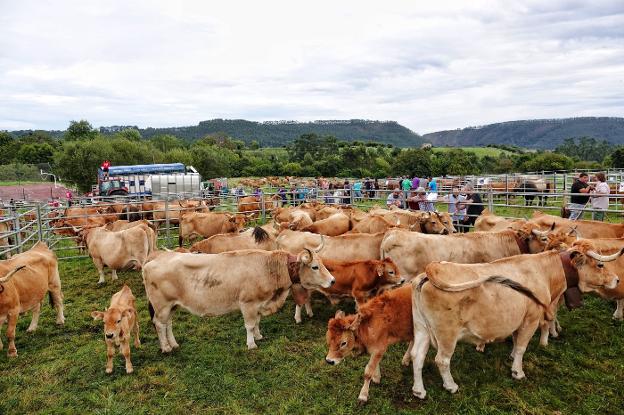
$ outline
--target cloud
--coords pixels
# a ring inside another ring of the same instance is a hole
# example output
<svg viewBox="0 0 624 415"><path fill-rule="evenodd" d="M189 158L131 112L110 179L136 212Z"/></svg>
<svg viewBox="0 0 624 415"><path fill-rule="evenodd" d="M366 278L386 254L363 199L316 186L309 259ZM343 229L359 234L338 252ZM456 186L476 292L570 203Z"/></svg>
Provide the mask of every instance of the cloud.
<svg viewBox="0 0 624 415"><path fill-rule="evenodd" d="M360 118L395 120L421 133L508 120L592 115L621 116L624 111L624 4L620 1L480 1L392 2L385 4L371 1L313 2L266 1L260 2L73 1L39 2L30 0L3 3L0 19L0 129L42 128L63 130L73 119L87 119L94 125L181 126L212 118L243 118L255 120L295 119L300 120Z"/></svg>

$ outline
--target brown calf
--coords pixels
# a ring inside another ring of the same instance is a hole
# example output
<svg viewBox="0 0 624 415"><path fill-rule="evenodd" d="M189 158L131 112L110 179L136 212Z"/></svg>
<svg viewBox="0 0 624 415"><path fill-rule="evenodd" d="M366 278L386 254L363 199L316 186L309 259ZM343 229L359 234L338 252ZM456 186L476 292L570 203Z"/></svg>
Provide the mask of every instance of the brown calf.
<svg viewBox="0 0 624 415"><path fill-rule="evenodd" d="M382 260L337 261L323 258L323 262L328 270L335 278L335 284L329 288L317 289L329 299L332 304L337 304L341 298L348 297L354 298L356 305L360 307L373 296L385 289L404 282L395 263L389 257ZM296 304L295 319L297 323L301 323L301 306L304 305L309 316L313 315L310 302L311 292L298 285L293 285L292 292Z"/></svg>
<svg viewBox="0 0 624 415"><path fill-rule="evenodd" d="M113 358L115 351L115 346L120 346L120 353L124 355L126 371L128 374L133 372L133 367L130 357L130 342L131 332L134 332L134 346L138 348L140 346L139 333L139 327L135 305L135 298L130 289L125 283L121 290L114 294L111 299L111 303L108 309L104 312L94 311L90 314L96 320L103 320L104 324L104 333L107 350L107 356L106 373L112 373L113 369Z"/></svg>
<svg viewBox="0 0 624 415"><path fill-rule="evenodd" d="M335 365L341 362L346 356L366 352L370 355L370 359L365 369L364 376L364 383L358 398L359 402L367 402L370 382L379 383L381 379L379 364L389 346L399 342L409 342L408 348L402 359L402 364L406 366L411 362L410 355L413 338L411 295L412 290L410 284L402 287L388 291L362 305L357 314L346 316L342 311L338 311L334 318L330 319L326 336L328 351L326 358L328 364Z"/></svg>

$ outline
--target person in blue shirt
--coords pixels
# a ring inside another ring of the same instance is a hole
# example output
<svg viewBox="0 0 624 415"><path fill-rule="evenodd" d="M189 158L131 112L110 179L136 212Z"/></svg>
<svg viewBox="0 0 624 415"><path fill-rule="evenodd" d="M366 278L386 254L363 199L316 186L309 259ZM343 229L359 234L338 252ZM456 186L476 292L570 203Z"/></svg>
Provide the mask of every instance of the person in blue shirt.
<svg viewBox="0 0 624 415"><path fill-rule="evenodd" d="M435 180L435 178L429 177L428 184L429 191L432 193L437 193L437 183Z"/></svg>

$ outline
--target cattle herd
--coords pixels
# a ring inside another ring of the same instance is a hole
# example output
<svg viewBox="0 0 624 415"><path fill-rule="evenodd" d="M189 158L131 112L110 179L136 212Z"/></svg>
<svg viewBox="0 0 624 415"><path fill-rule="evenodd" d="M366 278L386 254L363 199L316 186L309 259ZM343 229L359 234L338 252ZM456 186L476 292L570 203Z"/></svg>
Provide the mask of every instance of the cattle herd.
<svg viewBox="0 0 624 415"><path fill-rule="evenodd" d="M583 293L592 292L607 300L616 300L615 320L624 318L624 285L618 277L624 269L624 225L589 221L572 221L538 212L530 219L505 219L485 211L475 223L475 232L457 234L448 213L375 208L366 212L353 207L327 205L315 202L283 207L272 206L272 221L264 225L243 229L251 216L211 211L206 203L187 201L161 215L158 201L131 212L127 207L73 208L57 218L49 218L56 232L71 236L90 256L99 274L99 283L104 283L104 268L111 268L113 279L117 279L116 271L133 267L141 270L151 318L163 354L180 347L173 333L173 315L178 307L200 316L216 316L240 310L243 317L247 348L254 349L261 338L260 318L278 312L290 293L295 301L294 320L300 324L304 308L309 318L314 317L310 297L317 291L334 305L346 298L353 298L357 311L349 316L340 310L328 321L326 363L336 365L352 354L370 354L358 400L368 401L370 382L380 382L380 361L391 344L406 343L403 365L413 364L413 394L421 399L427 396L421 371L430 346L436 348L435 360L445 388L454 394L458 389L449 367L457 342L469 342L482 352L487 344L513 338L511 377L524 379L523 356L532 337L539 328L542 347L562 331L556 312L564 303L570 308L581 306ZM27 251L0 262L0 324L7 321L8 356L16 356L15 331L19 314L32 310L32 321L27 331L36 330L43 297L48 291L57 315L56 324L64 324L63 298L56 254L40 241ZM130 341L134 335L134 347L139 346L139 325L134 296L126 284L112 297L109 309L92 312L92 318L103 321L107 354L106 373L113 372L112 359L117 345L126 360L126 372L131 374ZM174 251L158 249L156 228L164 221L179 223L179 247ZM193 243L187 248L182 245L189 239Z"/></svg>

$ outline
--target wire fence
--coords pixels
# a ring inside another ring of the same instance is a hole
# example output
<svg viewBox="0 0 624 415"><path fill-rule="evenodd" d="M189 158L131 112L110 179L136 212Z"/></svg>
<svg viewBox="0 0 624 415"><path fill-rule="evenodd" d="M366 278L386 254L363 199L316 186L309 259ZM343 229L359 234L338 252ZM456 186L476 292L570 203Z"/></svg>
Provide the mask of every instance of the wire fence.
<svg viewBox="0 0 624 415"><path fill-rule="evenodd" d="M200 195L178 194L165 200L136 200L128 197L102 198L80 198L73 201L71 206L55 206L47 203L23 202L17 205L4 207L0 221L0 258L27 250L38 241L43 241L62 259L86 257L85 251L76 235L76 230L86 225L103 224L119 220L146 220L156 228L159 247L173 248L178 240L180 217L187 212L199 211L227 212L246 215L249 225L263 223L270 219L273 209L284 206L295 206L312 201L333 205L351 206L365 210L377 207L389 207L388 196L395 193L393 179L378 181L378 187L352 187L359 179L350 179L348 189L319 187L318 181L306 182L307 186L297 185L288 189L284 186L249 186L257 191L258 195L232 194L237 190L229 188L227 192L205 192ZM397 190L400 208L433 210L453 212L464 200L456 188L469 184L475 188L464 197L473 201L471 208L453 214L455 220L465 230L471 229L477 216L475 206L482 206L494 214L508 218L528 218L537 209L557 216L573 195L570 190L574 174L552 172L535 178L528 175L506 175L455 177L439 178L437 195L418 201L416 191ZM608 221L619 222L623 213L624 175L621 171L606 173L611 190L608 209L604 211ZM553 184L540 191L518 187L519 178ZM584 212L597 212L588 204ZM474 194L479 195L481 202L477 202ZM586 219L592 218L586 213Z"/></svg>

